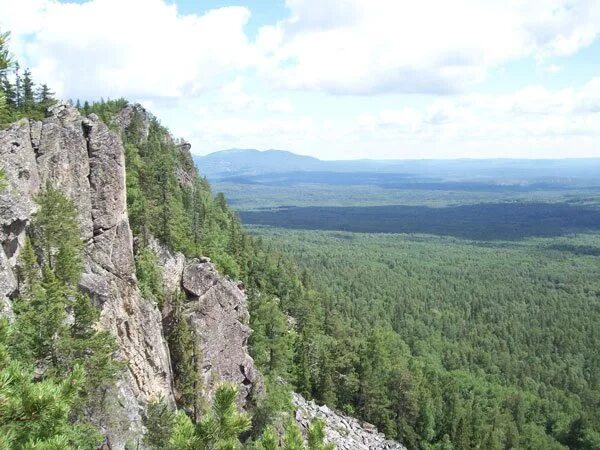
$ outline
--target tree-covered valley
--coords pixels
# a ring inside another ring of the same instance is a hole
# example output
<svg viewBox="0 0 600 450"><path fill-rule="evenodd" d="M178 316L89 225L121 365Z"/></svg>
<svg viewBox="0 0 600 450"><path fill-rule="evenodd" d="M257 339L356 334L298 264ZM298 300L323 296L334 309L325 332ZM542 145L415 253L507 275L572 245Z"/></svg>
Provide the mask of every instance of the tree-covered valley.
<svg viewBox="0 0 600 450"><path fill-rule="evenodd" d="M544 184L534 182L541 173L524 161L517 174L493 169L502 162L452 162L443 179L439 161L428 165L438 178L435 184L422 181L424 176L376 172L316 172L265 173L246 163L244 170L256 175L212 175L217 187L224 189L252 233L274 251L292 259L318 293L321 338L312 347L324 349L315 384L308 384L303 392L370 421L411 448L597 448L599 444L599 355L597 346L600 330L600 270L599 199L594 177L575 176L567 182ZM486 171L484 182L469 182ZM553 166L552 162L541 162L541 167Z"/></svg>

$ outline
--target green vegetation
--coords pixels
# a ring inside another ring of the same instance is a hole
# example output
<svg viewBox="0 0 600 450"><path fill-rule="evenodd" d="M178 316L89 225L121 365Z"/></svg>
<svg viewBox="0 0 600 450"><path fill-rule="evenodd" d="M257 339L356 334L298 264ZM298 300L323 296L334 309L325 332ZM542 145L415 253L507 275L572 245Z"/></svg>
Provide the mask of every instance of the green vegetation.
<svg viewBox="0 0 600 450"><path fill-rule="evenodd" d="M551 203L510 202L506 203L486 203L436 208L421 206L391 205L386 206L314 207L287 207L274 210L242 211L239 216L248 224L263 225L297 229L333 230L386 233L418 233L451 236L475 240L514 240L532 236L558 236L572 233L594 231L600 230L600 208L596 206L583 206L564 203Z"/></svg>
<svg viewBox="0 0 600 450"><path fill-rule="evenodd" d="M8 50L9 33L0 31L0 128L14 121L24 117L38 119L44 118L48 108L56 102L54 94L46 84L36 86L32 78L31 72L27 68L22 74L18 62L13 61Z"/></svg>
<svg viewBox="0 0 600 450"><path fill-rule="evenodd" d="M551 202L581 204L600 204L600 193L591 186L566 186L549 189L499 189L493 190L494 186L483 186L478 190L465 190L453 183L446 183L437 190L428 190L417 184L399 187L372 184L368 178L357 184L338 185L315 183L276 184L242 183L229 180L210 180L214 190L224 192L230 204L238 210L260 210L291 206L302 207L346 207L396 205L413 206L426 206L434 208L484 203L520 202L524 203Z"/></svg>
<svg viewBox="0 0 600 450"><path fill-rule="evenodd" d="M181 311L182 298L166 298L158 281L160 271L148 243L154 237L170 249L184 253L188 257L209 256L222 272L244 282L250 301L252 334L250 347L266 380L266 393L251 406L252 426L245 436L260 443L264 431L281 420L281 414L291 410L290 392L293 387L294 345L299 338L290 328L286 314L296 313L311 318L316 306L315 294L304 286L294 268L289 262L264 250L261 243L251 238L243 229L235 213L229 209L223 194L213 195L207 181L199 176L185 143L173 141L168 132L154 117L150 116L147 131L143 126L144 119L134 107L134 115L123 137L126 155L128 212L136 243L135 253L137 274L144 297L161 305L168 302L173 312L167 331L180 410L176 418L172 436L182 436L177 448L204 448L202 423L210 412L202 395L202 385L197 365L201 355L196 355L193 343L193 331ZM114 116L127 103L122 100L84 103L83 112L93 112L114 126ZM171 423L166 410L157 407L149 424L151 436L162 435L158 440L168 449L172 438L163 423ZM299 431L289 428L289 434L298 435ZM314 444L311 450L322 450ZM304 336L309 336L307 327Z"/></svg>
<svg viewBox="0 0 600 450"><path fill-rule="evenodd" d="M27 240L21 254L18 268L20 295L14 302L15 321L10 325L3 321L0 325L0 432L3 448L95 449L101 441L101 436L88 422L87 410L101 404L104 392L112 383L121 366L112 356L116 349L114 339L106 332L96 330L99 312L91 303L89 298L77 290L81 269L81 257L82 245L78 238L79 233L74 205L59 191L50 186L37 198L39 209L29 230L31 238Z"/></svg>
<svg viewBox="0 0 600 450"><path fill-rule="evenodd" d="M211 409L196 422L182 411L174 412L162 400L149 405L147 424L148 430L144 442L151 448L157 450L229 450L245 448L251 450L333 450L333 446L324 444L324 424L320 421L315 421L309 426L306 446L301 432L297 425L291 420L287 422L282 440L283 446L278 445L280 440L273 426L269 426L256 442L241 443L239 436L251 427L250 417L247 413L239 412L236 404L237 388L229 384L223 384L217 388Z"/></svg>
<svg viewBox="0 0 600 450"><path fill-rule="evenodd" d="M253 228L254 233L275 250L292 256L320 291L320 327L312 331L313 349L325 346L308 374L301 372L306 365L300 342L295 354L298 385L302 392L368 420L412 448L562 448L599 448L600 358L598 352L600 290L597 255L600 250L600 235L489 243L430 236L388 235Z"/></svg>

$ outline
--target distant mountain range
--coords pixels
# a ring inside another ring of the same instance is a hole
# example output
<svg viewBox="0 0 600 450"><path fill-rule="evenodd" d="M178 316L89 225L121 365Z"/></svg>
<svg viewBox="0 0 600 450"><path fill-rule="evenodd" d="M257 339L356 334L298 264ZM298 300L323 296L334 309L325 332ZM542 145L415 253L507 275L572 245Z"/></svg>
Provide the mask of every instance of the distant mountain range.
<svg viewBox="0 0 600 450"><path fill-rule="evenodd" d="M537 182L566 183L571 184L580 182L600 184L600 158L576 159L545 159L541 160L521 159L466 159L444 160L349 160L327 161L282 150L231 149L216 152L203 156L194 156L194 160L201 173L210 180L217 181L252 179L259 182L266 174L294 174L295 178L301 177L309 181L308 172L322 179L328 173L339 173L370 174L397 174L408 178L419 179L455 181L464 180L513 184Z"/></svg>

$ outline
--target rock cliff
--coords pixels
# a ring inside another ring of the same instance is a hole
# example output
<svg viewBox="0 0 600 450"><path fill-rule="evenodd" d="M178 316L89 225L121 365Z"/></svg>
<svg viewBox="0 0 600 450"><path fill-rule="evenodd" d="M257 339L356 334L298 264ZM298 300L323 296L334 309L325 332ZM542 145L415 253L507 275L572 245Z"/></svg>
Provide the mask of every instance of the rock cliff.
<svg viewBox="0 0 600 450"><path fill-rule="evenodd" d="M5 170L8 186L0 196L0 314L12 316L11 298L19 294L15 270L27 228L36 209L35 196L48 184L60 189L73 200L77 210L81 238L85 245L84 269L80 286L101 310L101 326L110 331L117 340L120 358L127 362L127 367L102 411L94 411L94 419L105 431L110 448L123 449L127 442L138 443L144 431L143 424L146 403L159 397L174 405L173 379L168 345L163 328L163 317L156 305L142 296L136 279L132 232L129 225L126 202L124 149L119 133L111 131L97 116L82 117L76 109L64 104L58 104L50 110L49 118L39 121L22 120L0 133L0 166ZM249 333L245 295L237 284L220 276L208 261L186 261L182 254L164 257L165 288L173 292L181 290L186 294L186 315L194 331L200 351L203 356L202 371L208 396L217 379L239 383L245 397L249 395L257 379L253 362L247 352L246 344ZM139 139L147 138L148 116L140 106L127 107L117 117L116 126L126 133L136 112L142 123L135 124ZM157 244L162 256L169 253Z"/></svg>
<svg viewBox="0 0 600 450"><path fill-rule="evenodd" d="M128 106L116 115L110 129L94 114L84 118L74 107L59 103L51 109L48 118L41 121L22 120L0 132L0 165L5 171L8 186L0 194L0 315L12 317L12 299L19 294L16 273L19 257L31 219L37 208L35 197L48 185L58 188L71 198L77 208L80 237L85 244L84 267L79 289L88 293L101 312L101 327L111 332L117 340L120 358L126 363L126 369L113 388L101 410L89 412L105 434L107 449L124 449L128 442L141 450L147 402L161 398L173 406L179 397L174 384L168 337L173 318L175 300L181 301L181 316L190 324L204 397L210 399L218 382L227 381L237 384L240 390L239 406L252 405L256 394L262 390L261 378L248 351L247 345L250 334L247 300L243 285L220 274L208 258L187 259L183 254L170 251L151 236L146 237L159 265L165 297L161 311L152 300L143 297L136 277L134 242L127 212L125 159L122 137L141 142L148 139L150 116L140 105ZM325 420L327 440L340 449L405 449L400 444L388 441L371 426L294 395L297 422L305 429L315 417ZM181 185L192 186L194 168L189 144L181 142L173 147L183 164L176 176Z"/></svg>
<svg viewBox="0 0 600 450"><path fill-rule="evenodd" d="M172 312L171 300L179 296L184 298L182 315L188 322L193 333L196 349L195 354L199 355L198 364L202 381L203 395L207 400L211 398L215 387L219 381L225 380L236 383L239 387L240 393L239 402L243 406L251 400L256 391L262 389L260 376L248 351L247 344L251 331L248 325L249 319L246 295L241 284L220 275L208 258L194 259L187 259L180 253L169 252L155 240L151 240L150 245L156 255L163 274L163 287L167 298L163 311L165 326L168 330Z"/></svg>

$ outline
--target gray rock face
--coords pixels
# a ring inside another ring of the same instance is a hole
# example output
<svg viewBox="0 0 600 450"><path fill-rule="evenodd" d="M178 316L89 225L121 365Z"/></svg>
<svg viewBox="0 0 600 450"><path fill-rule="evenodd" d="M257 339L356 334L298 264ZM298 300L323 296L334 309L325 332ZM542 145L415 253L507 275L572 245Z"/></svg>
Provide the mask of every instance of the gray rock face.
<svg viewBox="0 0 600 450"><path fill-rule="evenodd" d="M196 343L196 353L201 359L199 366L203 382L204 396L210 400L216 386L221 380L238 384L240 392L240 407L249 402L262 388L261 377L248 353L247 344L251 331L248 325L249 318L246 295L241 285L219 274L208 258L187 260L181 253L171 253L155 241L151 239L150 246L157 256L159 264L163 269L163 286L168 299L182 294L185 298L183 313L191 327ZM169 323L171 311L168 300L162 314Z"/></svg>
<svg viewBox="0 0 600 450"><path fill-rule="evenodd" d="M10 128L0 133L0 166L4 169L7 182L7 188L0 192L0 237L5 257L10 267L14 267L19 250L23 243L25 229L28 222L37 207L33 199L39 192L41 182L31 137L31 129L27 120L21 120ZM0 296L9 296L16 287L16 283L11 289L7 286L0 292ZM5 274L3 278L8 279L11 275Z"/></svg>
<svg viewBox="0 0 600 450"><path fill-rule="evenodd" d="M139 104L131 105L126 107L117 114L115 118L115 123L122 133L128 131L134 135L138 142L142 142L148 138L150 125L150 119L146 110ZM132 126L133 123L135 126L135 130Z"/></svg>
<svg viewBox="0 0 600 450"><path fill-rule="evenodd" d="M12 317L11 298L18 294L16 266L27 228L37 208L34 198L48 184L60 189L73 201L77 210L81 239L85 242L84 269L79 286L101 310L101 326L111 332L117 340L120 358L127 362L127 369L109 393L103 410L92 412L93 419L104 431L111 449L123 449L128 442L140 449L144 430L143 419L148 401L161 398L174 405L173 379L169 351L163 331L163 323L168 323L171 301L176 295L184 295L184 315L192 327L197 346L206 397L211 397L217 382L226 381L237 383L241 391L241 405L260 387L260 377L247 350L247 341L250 334L246 297L240 285L220 275L207 258L188 261L182 254L169 252L156 241L150 242L162 269L167 300L162 314L155 305L142 297L136 278L132 236L127 213L124 150L120 136L112 131L93 114L84 119L75 108L59 103L52 108L49 118L39 121L22 120L0 134L0 166L5 170L8 186L0 196L0 314ZM140 105L126 107L114 120L121 132L138 137L141 142L148 137L150 116ZM191 185L191 174L184 171L179 176L181 183ZM188 146L180 146L174 151L185 152L193 169Z"/></svg>
<svg viewBox="0 0 600 450"><path fill-rule="evenodd" d="M241 285L221 276L210 261L192 260L184 267L182 284L188 298L183 311L193 330L197 330L195 335L198 348L202 359L201 368L206 396L210 398L217 383L222 380L233 382L240 387L240 402L243 404L251 399L253 392L261 383L252 359L247 352L247 342L251 332L248 325L249 319L245 294Z"/></svg>
<svg viewBox="0 0 600 450"><path fill-rule="evenodd" d="M394 441L387 440L383 434L378 432L374 426L348 416L343 415L333 411L325 405L320 406L311 401L307 401L299 394L293 393L293 400L296 422L306 431L312 420L319 419L325 423L325 437L326 442L334 444L337 450L377 450L381 449L396 450L406 450L406 448L399 443Z"/></svg>
<svg viewBox="0 0 600 450"><path fill-rule="evenodd" d="M73 200L77 210L81 237L85 244L84 271L80 285L101 309L101 326L111 331L117 339L120 355L127 363L127 369L111 393L106 396L114 403L93 415L99 424L103 427L113 449L123 448L128 441L136 443L144 430L142 420L146 403L160 396L173 404L172 379L169 354L162 331L162 317L156 306L142 298L136 281L132 239L126 205L124 152L121 140L93 115L83 119L77 110L65 104L59 104L52 109L50 117L40 122L21 121L0 133L0 163L7 174L8 188L0 193L0 308L10 315L10 296L16 293L15 267L27 227L36 209L34 198L47 183L58 188Z"/></svg>

